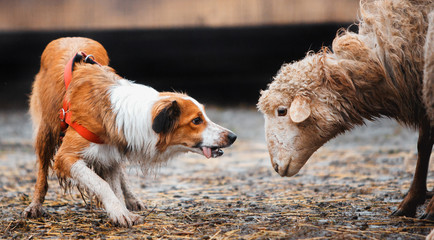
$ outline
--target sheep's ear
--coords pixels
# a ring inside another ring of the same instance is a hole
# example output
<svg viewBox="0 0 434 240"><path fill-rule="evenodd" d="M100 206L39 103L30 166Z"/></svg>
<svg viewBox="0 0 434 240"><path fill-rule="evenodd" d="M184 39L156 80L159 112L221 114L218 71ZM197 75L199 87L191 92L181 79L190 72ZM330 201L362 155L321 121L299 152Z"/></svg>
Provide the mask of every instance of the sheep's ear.
<svg viewBox="0 0 434 240"><path fill-rule="evenodd" d="M298 123L302 122L307 119L310 115L311 113L310 102L307 98L299 96L296 96L291 104L289 111L291 119L293 122Z"/></svg>

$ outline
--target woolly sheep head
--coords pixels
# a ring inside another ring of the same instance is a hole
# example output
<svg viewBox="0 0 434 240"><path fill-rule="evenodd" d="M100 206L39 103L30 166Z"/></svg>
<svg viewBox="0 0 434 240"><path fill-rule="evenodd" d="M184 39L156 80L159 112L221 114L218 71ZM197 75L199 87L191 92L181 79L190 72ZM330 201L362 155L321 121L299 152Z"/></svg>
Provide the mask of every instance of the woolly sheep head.
<svg viewBox="0 0 434 240"><path fill-rule="evenodd" d="M292 176L299 172L299 171L313 153L327 141L343 131L342 121L337 106L337 97L340 95L332 92L324 86L323 71L320 66L322 61L320 57L313 55L309 55L304 59L295 63L283 65L266 91L261 91L261 96L258 103L259 110L264 114L266 139L273 168L282 176Z"/></svg>

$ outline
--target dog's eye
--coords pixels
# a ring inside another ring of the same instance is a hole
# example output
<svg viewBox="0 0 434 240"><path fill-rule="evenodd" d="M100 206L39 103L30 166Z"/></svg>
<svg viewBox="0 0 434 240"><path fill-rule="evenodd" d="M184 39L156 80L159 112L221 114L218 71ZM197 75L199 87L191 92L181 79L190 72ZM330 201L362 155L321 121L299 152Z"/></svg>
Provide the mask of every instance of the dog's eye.
<svg viewBox="0 0 434 240"><path fill-rule="evenodd" d="M199 117L195 118L192 120L192 122L193 124L198 125L202 123L204 121Z"/></svg>
<svg viewBox="0 0 434 240"><path fill-rule="evenodd" d="M287 108L283 107L278 107L277 112L278 116L285 116L287 113Z"/></svg>

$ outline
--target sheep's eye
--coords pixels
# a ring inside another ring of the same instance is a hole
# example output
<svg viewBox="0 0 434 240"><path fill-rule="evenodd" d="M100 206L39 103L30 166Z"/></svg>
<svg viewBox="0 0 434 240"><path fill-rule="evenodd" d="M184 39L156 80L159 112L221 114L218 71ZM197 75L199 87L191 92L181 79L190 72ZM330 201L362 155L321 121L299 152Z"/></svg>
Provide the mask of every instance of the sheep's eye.
<svg viewBox="0 0 434 240"><path fill-rule="evenodd" d="M204 121L199 117L197 117L193 119L192 122L193 124L198 125L202 123Z"/></svg>
<svg viewBox="0 0 434 240"><path fill-rule="evenodd" d="M287 108L283 107L279 107L277 110L278 116L285 116L287 113Z"/></svg>

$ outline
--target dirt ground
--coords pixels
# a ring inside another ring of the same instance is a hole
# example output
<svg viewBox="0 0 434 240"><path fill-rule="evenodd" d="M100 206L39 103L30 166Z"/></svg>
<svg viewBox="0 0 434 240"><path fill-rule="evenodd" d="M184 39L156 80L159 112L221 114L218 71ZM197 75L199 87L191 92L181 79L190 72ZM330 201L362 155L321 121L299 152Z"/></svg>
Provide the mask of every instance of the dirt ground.
<svg viewBox="0 0 434 240"><path fill-rule="evenodd" d="M143 239L423 239L434 226L434 222L404 217L394 218L388 217L397 207L410 186L416 159L416 149L417 135L415 131L401 126L391 120L380 120L355 129L347 134L339 136L318 150L296 177L282 178L272 169L266 147L263 129L263 116L252 107L223 108L214 106L208 108L208 114L215 122L233 130L239 137L236 143L218 159L206 159L200 155L187 154L172 160L149 176L145 176L134 166L129 166L128 170L132 187L147 206L147 210L138 213L146 218L143 224L129 228L114 227L109 221L104 211L82 200L77 190L64 195L54 175L50 180L50 188L44 205L47 215L39 219L22 219L19 214L30 202L36 177L35 158L31 143L32 129L25 110L11 111L0 111L0 239L45 239L49 238ZM430 190L434 185L432 170L427 183ZM423 214L426 204L418 209L418 216Z"/></svg>

